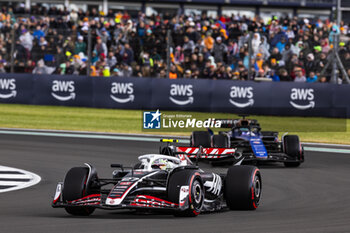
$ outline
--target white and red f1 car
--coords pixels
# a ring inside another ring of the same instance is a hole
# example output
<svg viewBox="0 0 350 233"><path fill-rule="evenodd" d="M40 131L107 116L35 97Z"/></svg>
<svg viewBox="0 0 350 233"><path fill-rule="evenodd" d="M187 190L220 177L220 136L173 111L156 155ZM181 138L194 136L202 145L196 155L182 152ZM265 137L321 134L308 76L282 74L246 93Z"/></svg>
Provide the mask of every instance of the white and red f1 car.
<svg viewBox="0 0 350 233"><path fill-rule="evenodd" d="M260 170L253 166L247 166L239 165L230 167L226 174L218 174L204 171L190 161L186 154L178 154L171 156L156 154L146 154L138 157L139 161L133 168L126 168L119 164L112 164L111 167L117 168L113 172L113 177L109 179L99 178L94 167L88 164L84 167L75 167L69 170L63 182L58 183L52 206L56 208L63 208L72 215L89 215L97 208L112 210L119 209L130 209L164 211L170 212L177 216L196 216L202 212L217 211L226 208L244 210L254 210L258 207L261 195L262 185ZM201 153L196 153L198 158Z"/></svg>

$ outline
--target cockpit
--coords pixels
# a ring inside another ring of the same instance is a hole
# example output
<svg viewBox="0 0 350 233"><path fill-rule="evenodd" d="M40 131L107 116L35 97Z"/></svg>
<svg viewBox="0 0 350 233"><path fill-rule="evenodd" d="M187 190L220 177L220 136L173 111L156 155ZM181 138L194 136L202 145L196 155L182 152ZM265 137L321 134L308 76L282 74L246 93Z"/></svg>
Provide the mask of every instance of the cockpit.
<svg viewBox="0 0 350 233"><path fill-rule="evenodd" d="M258 134L260 130L260 129L259 125L255 124L253 124L250 120L246 119L239 119L234 122L234 126L232 129L232 134L235 135L243 135Z"/></svg>
<svg viewBox="0 0 350 233"><path fill-rule="evenodd" d="M138 158L141 163L141 164L138 169L149 171L157 169L164 170L171 170L181 165L186 165L179 158L171 156L155 154L147 154L145 155L139 156Z"/></svg>

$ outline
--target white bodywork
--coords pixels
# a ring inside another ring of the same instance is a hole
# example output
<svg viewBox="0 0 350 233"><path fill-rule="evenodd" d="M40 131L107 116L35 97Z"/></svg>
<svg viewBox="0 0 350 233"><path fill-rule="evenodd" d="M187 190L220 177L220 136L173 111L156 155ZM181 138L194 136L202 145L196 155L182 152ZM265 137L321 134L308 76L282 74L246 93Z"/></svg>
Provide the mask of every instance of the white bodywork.
<svg viewBox="0 0 350 233"><path fill-rule="evenodd" d="M185 160L180 160L179 158L171 156L156 154L145 154L147 155L142 155L138 157L138 159L141 163L142 170L149 171L151 171L155 169L151 166L159 164L160 160L165 165L167 170L172 169L179 166L186 165L187 165L187 161Z"/></svg>
<svg viewBox="0 0 350 233"><path fill-rule="evenodd" d="M139 183L144 179L148 177L152 176L159 172L159 169L167 170L171 170L179 166L187 165L187 161L179 159L179 158L171 156L156 154L145 154L147 155L142 155L138 157L138 159L141 163L141 168L136 170L140 170L148 172L153 172L149 174L145 176L144 176L133 183L125 192L120 198L107 198L105 203L108 205L114 205L112 206L120 205L129 192ZM124 179L121 181L127 181L128 178Z"/></svg>

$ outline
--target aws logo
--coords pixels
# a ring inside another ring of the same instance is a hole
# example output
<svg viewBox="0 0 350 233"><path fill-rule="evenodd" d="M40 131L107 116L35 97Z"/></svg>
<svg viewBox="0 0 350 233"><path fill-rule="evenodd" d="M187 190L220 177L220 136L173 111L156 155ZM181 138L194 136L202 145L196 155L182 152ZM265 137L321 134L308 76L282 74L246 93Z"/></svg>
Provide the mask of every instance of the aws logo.
<svg viewBox="0 0 350 233"><path fill-rule="evenodd" d="M191 104L194 102L193 91L193 85L187 84L189 85L175 84L171 84L170 94L169 98L172 103L179 105L184 105Z"/></svg>
<svg viewBox="0 0 350 233"><path fill-rule="evenodd" d="M244 108L250 106L251 106L254 104L253 93L253 87L246 87L232 86L231 89L230 94L230 98L229 100L231 104L239 108ZM236 101L239 100L239 102Z"/></svg>
<svg viewBox="0 0 350 233"><path fill-rule="evenodd" d="M14 79L0 79L0 92L1 90L0 97L2 99L8 99L12 97L16 97L17 93L16 88L16 80Z"/></svg>
<svg viewBox="0 0 350 233"><path fill-rule="evenodd" d="M292 88L290 97L291 99L290 103L293 107L297 109L304 110L315 107L314 94L314 89L310 88ZM300 104L303 103L305 104Z"/></svg>
<svg viewBox="0 0 350 233"><path fill-rule="evenodd" d="M110 97L116 102L119 103L124 103L133 102L135 97L133 93L134 93L133 83L123 83L113 82L112 84ZM116 95L120 96L118 97L114 96ZM122 96L124 97L121 97Z"/></svg>
<svg viewBox="0 0 350 233"><path fill-rule="evenodd" d="M52 90L51 95L56 99L60 101L66 101L75 99L76 96L75 91L74 81L70 81L54 80L52 83Z"/></svg>

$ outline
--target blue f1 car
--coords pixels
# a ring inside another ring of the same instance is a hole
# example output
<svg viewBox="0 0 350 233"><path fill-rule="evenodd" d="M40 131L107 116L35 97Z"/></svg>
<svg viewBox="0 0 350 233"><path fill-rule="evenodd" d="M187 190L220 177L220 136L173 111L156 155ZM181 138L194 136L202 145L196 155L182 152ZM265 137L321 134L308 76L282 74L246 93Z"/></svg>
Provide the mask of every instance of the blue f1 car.
<svg viewBox="0 0 350 233"><path fill-rule="evenodd" d="M194 131L191 136L190 143L190 147L176 147L172 146L168 149L175 153L184 153L190 158L195 158L199 148L203 147L200 158L212 161L213 163L232 162L236 163L242 159L242 163L253 163L257 164L269 162L283 162L286 167L298 167L304 160L304 152L299 139L298 135L283 135L280 142L278 138L278 132L262 131L257 120L250 119L246 119L246 115L241 115L242 119L219 120L222 128L230 128L230 131L222 132L215 136L211 130L205 131Z"/></svg>

